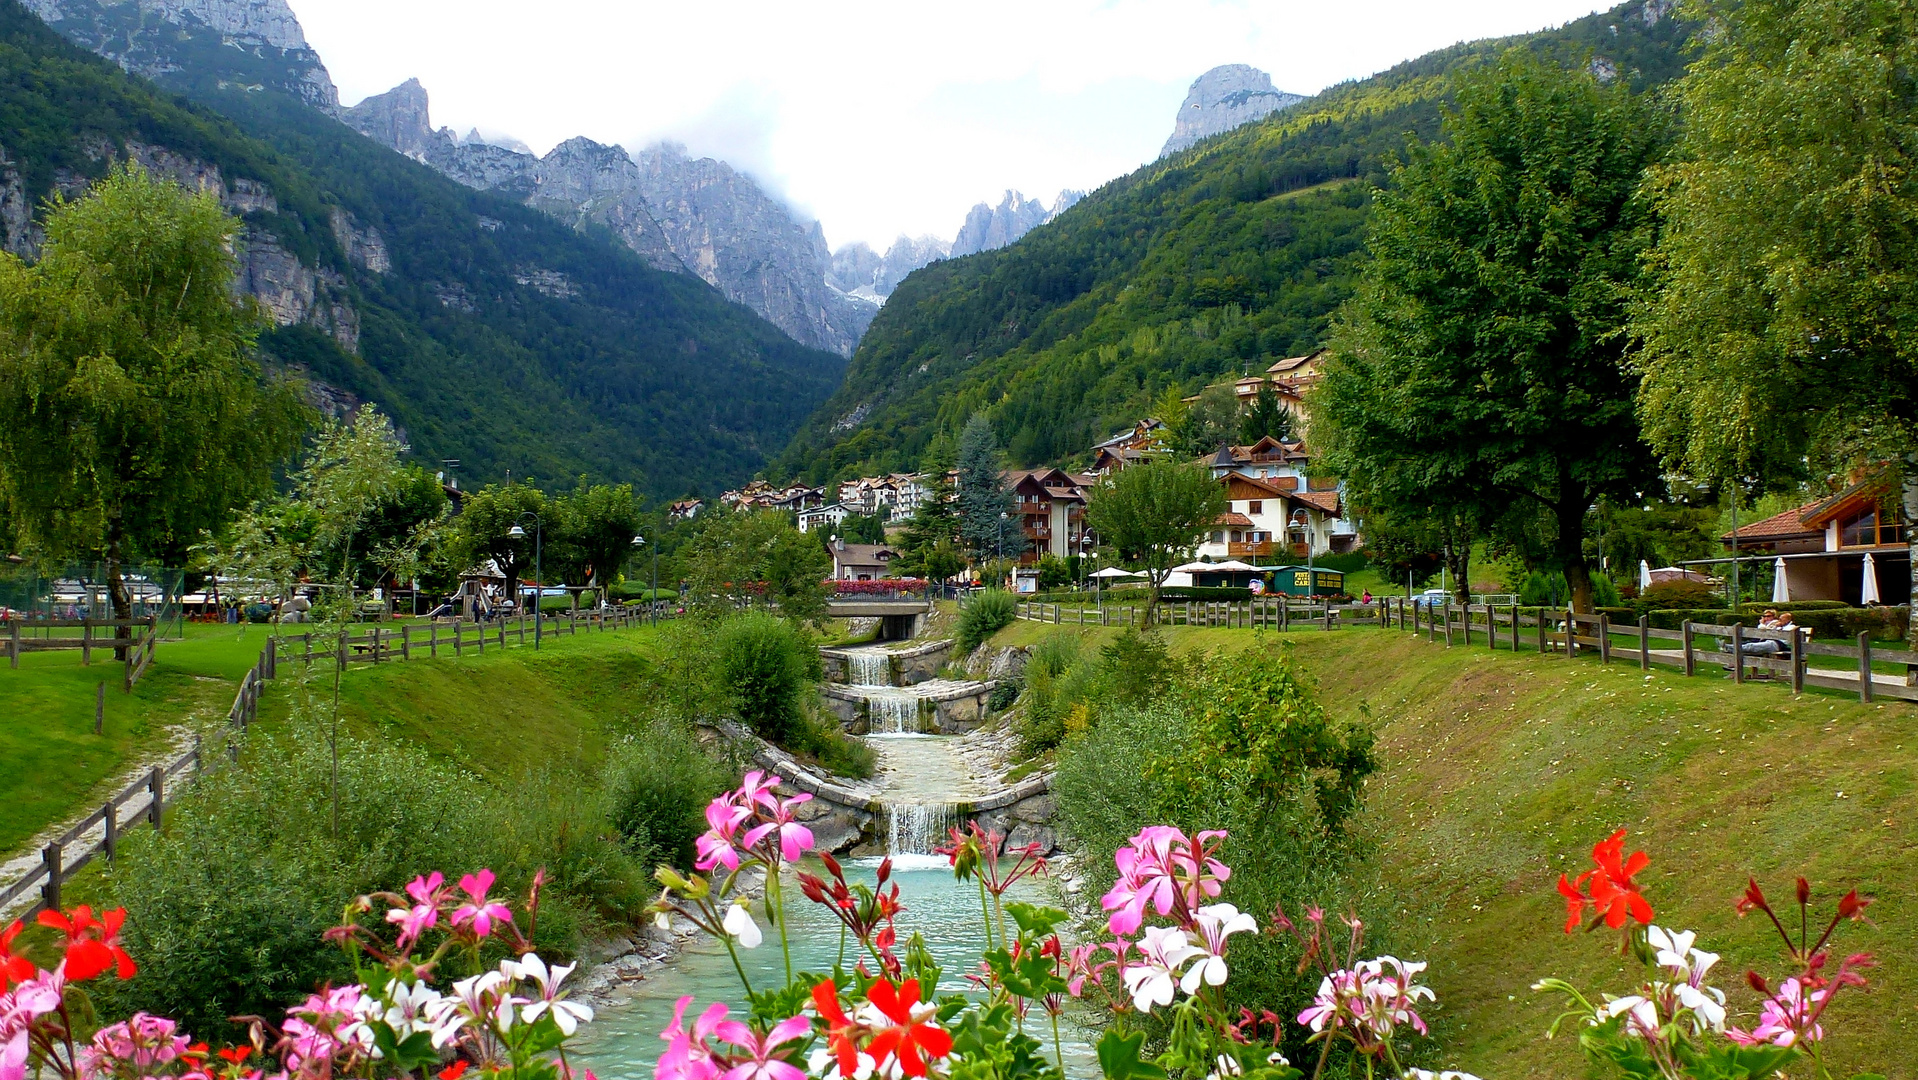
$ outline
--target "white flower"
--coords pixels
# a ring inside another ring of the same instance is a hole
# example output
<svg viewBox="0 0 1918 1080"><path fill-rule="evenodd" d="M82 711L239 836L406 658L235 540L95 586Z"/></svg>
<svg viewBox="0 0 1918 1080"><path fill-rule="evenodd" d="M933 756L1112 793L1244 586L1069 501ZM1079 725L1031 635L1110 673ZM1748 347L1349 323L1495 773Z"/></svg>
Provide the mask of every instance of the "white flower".
<svg viewBox="0 0 1918 1080"><path fill-rule="evenodd" d="M1181 989L1188 995L1196 994L1201 985L1221 986L1228 978L1228 969L1224 958L1226 938L1233 933L1256 930L1256 924L1250 913L1241 913L1234 905L1222 903L1198 908L1195 913L1195 920L1200 931L1202 948L1198 954L1201 958L1187 970L1180 982Z"/></svg>
<svg viewBox="0 0 1918 1080"><path fill-rule="evenodd" d="M387 987L387 1006L381 1019L393 1030L398 1040L403 1041L414 1033L432 1029L430 1016L437 1003L446 999L422 980L410 985L394 980Z"/></svg>
<svg viewBox="0 0 1918 1080"><path fill-rule="evenodd" d="M1179 967L1193 957L1203 955L1204 951L1189 944L1183 931L1175 928L1147 927L1136 946L1143 962L1129 966L1123 970L1123 980L1138 1012L1150 1012L1155 1005L1166 1005L1172 1002Z"/></svg>
<svg viewBox="0 0 1918 1080"><path fill-rule="evenodd" d="M670 917L668 912L663 910L655 913L653 920L654 926L660 930L669 932L672 928Z"/></svg>
<svg viewBox="0 0 1918 1080"><path fill-rule="evenodd" d="M839 1072L834 1053L826 1047L822 1046L813 1050L808 1057L808 1075L824 1077L841 1077L841 1080L868 1080L875 1072L875 1063L871 1056L862 1052L857 1055L857 1064L854 1074L850 1077L844 1077Z"/></svg>
<svg viewBox="0 0 1918 1080"><path fill-rule="evenodd" d="M750 949L758 947L762 943L763 934L747 910L743 905L735 903L729 909L723 921L723 928L745 948Z"/></svg>
<svg viewBox="0 0 1918 1080"><path fill-rule="evenodd" d="M590 1006L559 998L559 986L577 965L561 965L548 969L542 958L529 951L522 958L518 966L524 978L530 979L538 985L540 993L538 999L534 1000L522 1010L522 1019L529 1024L535 1022L541 1015L550 1010L557 1025L564 1035L570 1037L576 1032L578 1024L592 1021L594 1013Z"/></svg>
<svg viewBox="0 0 1918 1080"><path fill-rule="evenodd" d="M1627 1015L1626 1028L1633 1033L1650 1038L1661 1029L1655 1002L1637 994L1612 999L1608 994L1606 1003L1598 1008L1598 1020L1603 1021Z"/></svg>
<svg viewBox="0 0 1918 1080"><path fill-rule="evenodd" d="M1695 1015L1695 1027L1723 1033L1726 1019L1723 992L1714 988L1702 988L1683 983L1676 985L1676 994L1680 1003Z"/></svg>

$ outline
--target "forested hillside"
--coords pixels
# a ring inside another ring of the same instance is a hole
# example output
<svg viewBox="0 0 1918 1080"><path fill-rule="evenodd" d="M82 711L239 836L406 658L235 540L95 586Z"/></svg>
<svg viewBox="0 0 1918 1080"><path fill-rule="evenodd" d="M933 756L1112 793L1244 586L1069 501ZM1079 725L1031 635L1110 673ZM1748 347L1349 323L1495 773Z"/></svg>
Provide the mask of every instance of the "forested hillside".
<svg viewBox="0 0 1918 1080"><path fill-rule="evenodd" d="M1138 418L1168 385L1192 391L1217 376L1260 372L1275 360L1314 348L1365 257L1364 228L1372 186L1383 183L1411 137L1436 136L1450 74L1486 63L1516 45L1644 87L1669 81L1684 69L1687 27L1673 18L1671 0L1633 0L1611 11L1538 34L1461 45L1419 58L1363 81L1349 83L1116 180L1008 248L933 264L899 285L857 348L845 384L807 424L779 461L787 472L819 481L843 473L912 468L935 433L956 434L970 413L985 408L1017 465L1061 461Z"/></svg>
<svg viewBox="0 0 1918 1080"><path fill-rule="evenodd" d="M0 183L11 193L14 219L58 189L74 195L119 157L163 159L203 177L214 169L254 240L285 250L296 293L301 275L347 309L356 334L295 323L267 335L262 348L348 397L376 403L394 418L420 459L461 458L468 482L512 475L557 480L580 474L634 483L657 496L715 489L752 475L838 382L845 361L801 346L696 278L654 271L609 237L585 235L509 199L468 189L374 143L287 93L181 72L179 86L201 100L179 98L67 43L13 0L0 0ZM235 204L240 180L271 193ZM381 250L373 257L357 245L374 236Z"/></svg>

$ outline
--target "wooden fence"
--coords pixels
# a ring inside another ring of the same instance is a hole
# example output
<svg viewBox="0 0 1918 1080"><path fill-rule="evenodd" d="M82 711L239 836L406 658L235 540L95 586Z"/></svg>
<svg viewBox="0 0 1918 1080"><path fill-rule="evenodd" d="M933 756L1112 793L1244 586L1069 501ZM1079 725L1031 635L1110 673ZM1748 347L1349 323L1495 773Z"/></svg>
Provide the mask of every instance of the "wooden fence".
<svg viewBox="0 0 1918 1080"><path fill-rule="evenodd" d="M124 620L104 619L4 619L4 641L10 669L17 669L22 653L61 650L81 651L83 665L90 665L94 649L125 649L125 672L122 691L130 693L152 661L157 637L158 615L150 615L144 618ZM113 634L97 636L94 630L113 630ZM133 631L129 636L119 636L121 630ZM77 630L79 634L55 632Z"/></svg>
<svg viewBox="0 0 1918 1080"><path fill-rule="evenodd" d="M1160 604L1160 624L1230 628L1266 628L1283 631L1326 630L1362 625L1392 627L1451 644L1473 645L1475 634L1487 648L1570 656L1595 654L1601 663L1634 662L1646 671L1659 664L1694 676L1701 667L1721 666L1736 682L1761 681L1788 683L1796 694L1809 686L1855 692L1865 703L1881 698L1918 701L1918 688L1907 673L1918 672L1918 652L1875 645L1867 633L1846 644L1812 641L1806 630L1776 631L1743 626L1687 622L1678 630L1654 628L1645 616L1632 623L1613 624L1608 616L1505 605L1418 606L1402 598L1381 598L1370 604L1336 604L1295 601L1282 596L1232 602L1170 601ZM1057 625L1138 626L1144 607L1108 605L1096 608L1024 601L1016 608L1019 619ZM1814 665L1813 657L1843 660L1843 667ZM1903 666L1905 673L1876 672L1873 664Z"/></svg>
<svg viewBox="0 0 1918 1080"><path fill-rule="evenodd" d="M242 676L222 737L224 753L206 760L202 738L197 735L191 748L167 765L155 767L43 848L39 865L0 892L0 911L5 911L23 895L37 888L40 896L26 916L59 906L61 886L99 855L111 860L123 831L144 821L160 827L169 791L178 791L173 779L190 771L189 780L223 759L237 762L241 738L256 717L265 682L275 678L280 660L310 662L342 657L348 662L380 662L438 656L442 648L461 656L466 647L482 653L489 643L498 648L525 640L533 631L533 617L486 622L399 628L399 633L376 626L363 633L345 636L304 634L269 637L255 664ZM631 627L647 620L639 610L548 615L540 631L547 634L573 634ZM148 634L147 662L152 656Z"/></svg>

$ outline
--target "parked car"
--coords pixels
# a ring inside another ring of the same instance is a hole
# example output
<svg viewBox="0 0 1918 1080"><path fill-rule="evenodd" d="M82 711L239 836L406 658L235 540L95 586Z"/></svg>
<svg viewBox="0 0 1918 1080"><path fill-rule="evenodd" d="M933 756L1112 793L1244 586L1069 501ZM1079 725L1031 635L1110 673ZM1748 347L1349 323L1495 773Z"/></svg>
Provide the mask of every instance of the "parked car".
<svg viewBox="0 0 1918 1080"><path fill-rule="evenodd" d="M1455 598L1448 590L1438 589L1429 589L1413 597L1412 602L1416 608L1426 608L1449 605L1455 602Z"/></svg>

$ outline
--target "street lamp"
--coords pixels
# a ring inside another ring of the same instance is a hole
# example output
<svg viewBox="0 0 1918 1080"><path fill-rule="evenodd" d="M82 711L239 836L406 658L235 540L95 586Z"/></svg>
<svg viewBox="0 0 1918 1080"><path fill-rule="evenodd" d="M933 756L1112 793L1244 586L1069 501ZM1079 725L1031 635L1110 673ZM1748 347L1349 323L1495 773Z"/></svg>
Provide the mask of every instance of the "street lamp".
<svg viewBox="0 0 1918 1080"><path fill-rule="evenodd" d="M1009 512L1002 511L999 516L999 524L997 538L997 557L999 562L1003 563L1003 541L1006 524L1009 518Z"/></svg>
<svg viewBox="0 0 1918 1080"><path fill-rule="evenodd" d="M653 549L651 580L648 604L651 622L656 624L657 618L657 560L658 554L656 544ZM637 548L643 546L645 542L643 536L636 534L631 541L633 547Z"/></svg>
<svg viewBox="0 0 1918 1080"><path fill-rule="evenodd" d="M538 652L541 643L543 612L543 574L541 568L541 551L543 532L543 523L538 515L530 511L521 514L506 534L509 539L522 540L526 534L521 523L530 519L535 525L535 619L535 647Z"/></svg>

